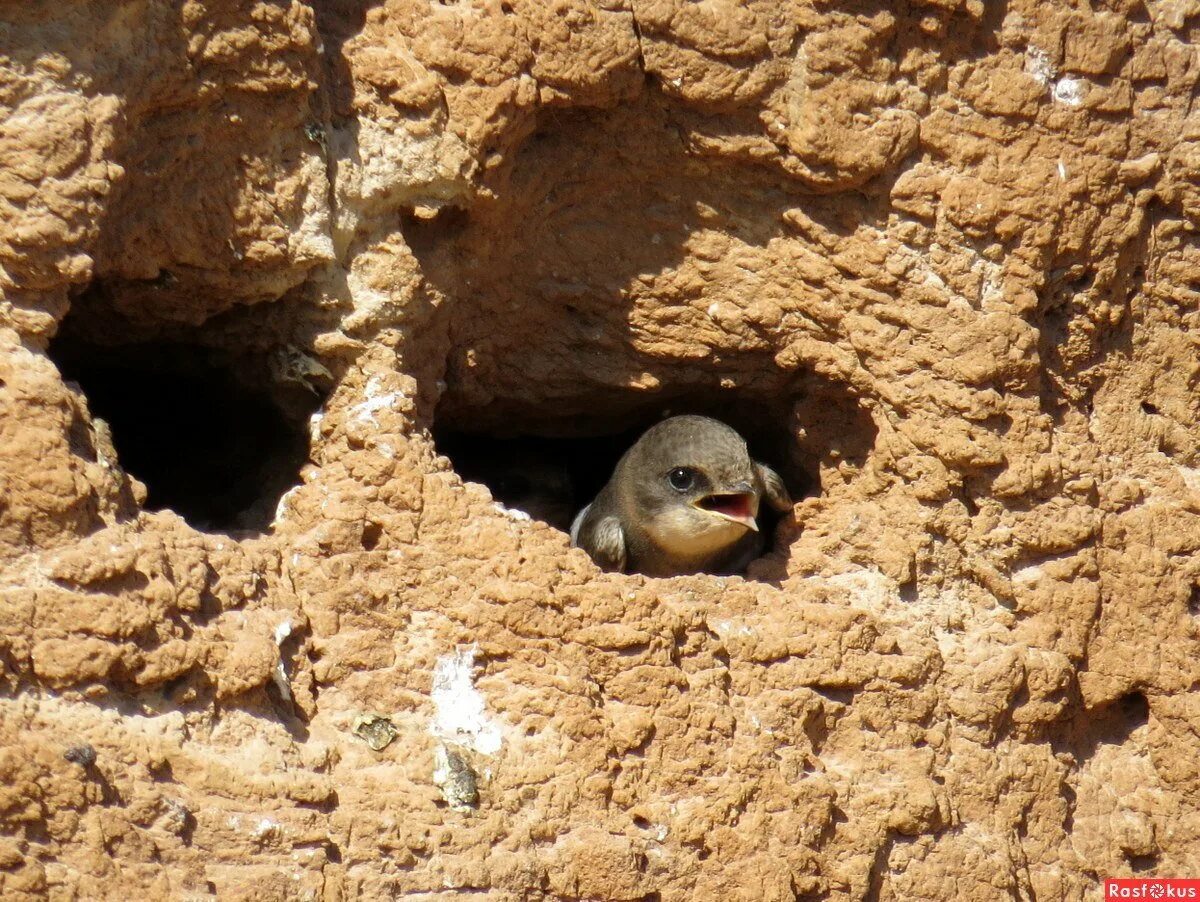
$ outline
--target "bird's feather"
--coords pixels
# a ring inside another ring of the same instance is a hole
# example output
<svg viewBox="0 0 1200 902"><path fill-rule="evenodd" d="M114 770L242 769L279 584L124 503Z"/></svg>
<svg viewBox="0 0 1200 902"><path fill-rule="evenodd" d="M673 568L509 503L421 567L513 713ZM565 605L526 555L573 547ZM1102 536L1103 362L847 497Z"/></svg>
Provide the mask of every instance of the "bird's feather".
<svg viewBox="0 0 1200 902"><path fill-rule="evenodd" d="M592 556L603 568L621 572L625 571L626 561L626 546L624 532L617 517L605 517L598 522L592 531L590 552Z"/></svg>
<svg viewBox="0 0 1200 902"><path fill-rule="evenodd" d="M747 521L761 500L781 514L790 510L791 500L782 479L774 470L750 459L744 439L728 425L704 416L684 415L666 419L647 430L620 458L609 481L574 521L571 532L572 544L586 551L604 569L663 577L704 572L720 574L742 572L749 562L761 554L766 539ZM746 505L744 510L730 506L735 500Z"/></svg>
<svg viewBox="0 0 1200 902"><path fill-rule="evenodd" d="M763 489L763 496L774 510L780 513L787 513L792 507L792 500L782 478L771 468L759 462L755 462L754 466Z"/></svg>
<svg viewBox="0 0 1200 902"><path fill-rule="evenodd" d="M580 534L582 526L594 504L588 503L575 517L570 528L570 542L573 547L580 547Z"/></svg>
<svg viewBox="0 0 1200 902"><path fill-rule="evenodd" d="M615 516L591 517L595 502L582 508L572 523L570 535L572 545L583 549L604 569L624 572L627 562L627 553L625 537L619 519Z"/></svg>

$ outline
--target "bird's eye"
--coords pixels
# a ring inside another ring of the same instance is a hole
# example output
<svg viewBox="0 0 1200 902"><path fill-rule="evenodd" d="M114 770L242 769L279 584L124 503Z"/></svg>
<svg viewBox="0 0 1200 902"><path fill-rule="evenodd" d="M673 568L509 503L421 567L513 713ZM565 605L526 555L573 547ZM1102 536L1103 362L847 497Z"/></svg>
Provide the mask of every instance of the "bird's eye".
<svg viewBox="0 0 1200 902"><path fill-rule="evenodd" d="M696 479L696 473L693 469L685 467L678 467L671 470L668 474L668 481L673 488L679 491L686 491L690 489L694 486Z"/></svg>

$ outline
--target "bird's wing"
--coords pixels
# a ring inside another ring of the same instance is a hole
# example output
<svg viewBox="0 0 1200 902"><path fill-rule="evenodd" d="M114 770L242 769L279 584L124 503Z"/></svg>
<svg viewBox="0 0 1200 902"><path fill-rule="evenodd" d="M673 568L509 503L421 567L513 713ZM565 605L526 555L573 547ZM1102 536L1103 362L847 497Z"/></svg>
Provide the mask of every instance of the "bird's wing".
<svg viewBox="0 0 1200 902"><path fill-rule="evenodd" d="M570 529L570 542L573 547L580 547L580 533L582 525L584 521L593 506L589 503L577 514L572 523Z"/></svg>
<svg viewBox="0 0 1200 902"><path fill-rule="evenodd" d="M627 559L626 546L624 532L617 517L610 516L599 519L582 537L580 545L602 569L620 572L625 570Z"/></svg>
<svg viewBox="0 0 1200 902"><path fill-rule="evenodd" d="M784 513L790 510L792 506L792 500L782 479L774 470L762 463L755 462L755 468L763 489L764 496L772 508L779 513Z"/></svg>
<svg viewBox="0 0 1200 902"><path fill-rule="evenodd" d="M624 533L618 518L614 516L605 516L595 521L589 521L588 516L594 504L589 504L581 510L572 523L570 534L572 546L582 548L604 569L621 572L625 570L627 557Z"/></svg>

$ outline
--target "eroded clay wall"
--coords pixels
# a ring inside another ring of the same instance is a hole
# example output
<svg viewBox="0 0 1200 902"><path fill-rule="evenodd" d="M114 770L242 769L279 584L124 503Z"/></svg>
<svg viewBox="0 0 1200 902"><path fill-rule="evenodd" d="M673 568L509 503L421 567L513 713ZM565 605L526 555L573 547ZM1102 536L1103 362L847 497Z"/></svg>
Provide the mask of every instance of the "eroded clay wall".
<svg viewBox="0 0 1200 902"><path fill-rule="evenodd" d="M1097 899L1105 875L1200 875L1200 358L1200 115L1196 111L1200 6L1189 0L843 2L814 0L437 0L6 2L0 5L0 887L4 898L441 899ZM709 409L767 440L801 499L745 578L604 575L557 529L503 506L439 452L438 434L597 441L669 409ZM301 460L265 452L255 413L223 421L231 395L205 399L209 371L242 392L264 391L301 436ZM247 476L256 500L244 518L218 523L155 501L158 493ZM174 472L134 473L128 448L137 429Z"/></svg>

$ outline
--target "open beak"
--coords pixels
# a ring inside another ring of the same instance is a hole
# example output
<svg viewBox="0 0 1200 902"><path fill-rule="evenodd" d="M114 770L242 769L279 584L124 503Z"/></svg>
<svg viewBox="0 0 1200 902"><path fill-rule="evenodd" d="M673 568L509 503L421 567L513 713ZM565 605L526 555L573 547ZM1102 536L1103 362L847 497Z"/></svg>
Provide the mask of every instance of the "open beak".
<svg viewBox="0 0 1200 902"><path fill-rule="evenodd" d="M753 531L759 531L756 519L759 502L758 495L747 486L739 485L733 487L735 491L708 495L696 502L695 506L700 509L740 524Z"/></svg>

